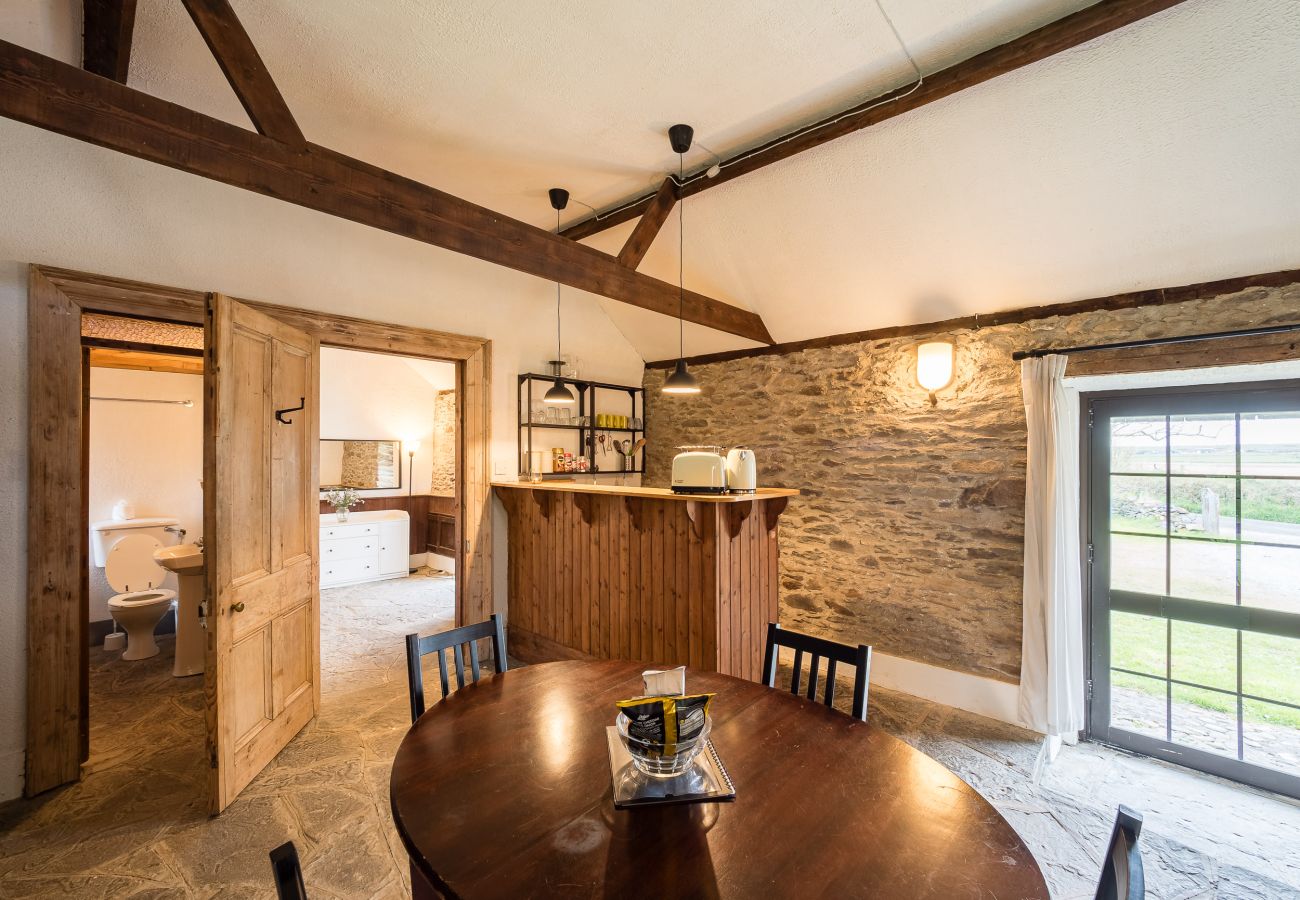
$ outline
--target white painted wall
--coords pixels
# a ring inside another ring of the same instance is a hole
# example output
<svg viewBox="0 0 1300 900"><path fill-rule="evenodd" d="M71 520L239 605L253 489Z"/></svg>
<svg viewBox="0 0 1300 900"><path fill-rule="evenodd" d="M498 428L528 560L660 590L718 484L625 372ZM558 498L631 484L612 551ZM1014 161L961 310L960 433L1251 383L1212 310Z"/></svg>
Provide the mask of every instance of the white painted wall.
<svg viewBox="0 0 1300 900"><path fill-rule="evenodd" d="M363 491L361 498L406 495L412 466L407 455L410 440L418 440L420 445L413 462L413 494L429 493L433 456L434 404L438 390L455 388L455 364L325 347L320 352L320 438L396 440L403 441L400 456L402 485L400 489Z"/></svg>
<svg viewBox="0 0 1300 900"><path fill-rule="evenodd" d="M164 516L177 518L190 543L202 536L203 378L197 375L101 368L91 368L91 396L194 401L192 406L92 401L90 407L90 437L89 522L111 519L113 505L120 499L134 505L136 517ZM115 592L92 557L90 564L89 622L111 619L106 602ZM176 577L169 573L163 586L176 591Z"/></svg>

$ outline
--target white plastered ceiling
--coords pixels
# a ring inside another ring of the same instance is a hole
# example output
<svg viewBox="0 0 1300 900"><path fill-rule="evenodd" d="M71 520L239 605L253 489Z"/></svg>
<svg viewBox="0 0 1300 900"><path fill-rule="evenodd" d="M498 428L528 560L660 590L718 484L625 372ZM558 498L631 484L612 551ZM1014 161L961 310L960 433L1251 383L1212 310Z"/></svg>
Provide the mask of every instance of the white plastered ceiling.
<svg viewBox="0 0 1300 900"><path fill-rule="evenodd" d="M1292 0L1189 0L1128 28L691 198L686 203L686 286L760 313L777 340L785 341L1300 266L1300 4ZM366 0L232 0L308 138L540 226L554 224L545 189L566 186L577 200L600 208L654 187L675 164L664 133L675 120L693 124L699 141L724 155L909 80L911 71L874 3L717 0L713 3L373 2ZM1071 0L883 0L897 27L925 71L939 69L1089 4ZM178 0L141 0L130 83L140 89L246 126L246 118ZM3 36L76 62L80 2L73 0L9 0L0 16ZM677 354L677 326L671 319L602 300L612 319L646 360ZM675 213L642 265L642 271L676 281L678 233ZM687 354L750 346L741 339L688 325ZM615 252L632 227L629 222L590 241ZM697 146L687 164L697 168L710 158ZM588 212L575 201L565 223Z"/></svg>

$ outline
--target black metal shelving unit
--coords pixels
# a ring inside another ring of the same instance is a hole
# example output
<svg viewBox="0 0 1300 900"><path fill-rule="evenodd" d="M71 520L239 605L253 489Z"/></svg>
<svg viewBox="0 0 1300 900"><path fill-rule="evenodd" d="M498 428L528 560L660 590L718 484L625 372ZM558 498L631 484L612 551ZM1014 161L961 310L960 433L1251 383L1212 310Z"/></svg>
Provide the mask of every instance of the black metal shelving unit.
<svg viewBox="0 0 1300 900"><path fill-rule="evenodd" d="M595 424L599 414L627 415L629 420L640 419L644 427L645 416L644 389L640 387L561 377L558 382L574 389L577 396L573 423L548 423L533 421L534 383L542 387L537 399L558 379L553 375L526 373L518 376L518 430L517 453L520 477L527 477L527 454L535 450L549 451L550 446L537 446L534 430L578 432L579 452L589 460L589 472L542 473L542 480L570 479L581 475L620 476L644 474L644 449L636 454L633 467L626 470L617 468L616 450L598 456L596 435L603 434L633 441L645 436L645 428L602 428ZM627 409L600 408L598 393L603 390L628 394ZM580 424L584 416L590 424ZM596 468L602 464L610 468Z"/></svg>

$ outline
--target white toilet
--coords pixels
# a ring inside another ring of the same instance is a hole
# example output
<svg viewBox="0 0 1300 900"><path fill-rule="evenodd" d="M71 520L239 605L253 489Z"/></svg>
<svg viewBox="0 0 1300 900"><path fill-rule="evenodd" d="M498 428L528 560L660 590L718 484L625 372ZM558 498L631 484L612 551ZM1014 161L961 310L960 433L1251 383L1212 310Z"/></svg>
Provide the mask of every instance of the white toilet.
<svg viewBox="0 0 1300 900"><path fill-rule="evenodd" d="M119 593L109 599L107 604L112 618L127 632L127 646L122 656L123 660L141 660L157 655L159 649L154 639L154 628L175 603L176 591L160 588L168 572L154 560L154 552L163 546L164 528L178 524L176 519L164 518L98 521L92 527L92 542L95 564L103 567L108 584Z"/></svg>

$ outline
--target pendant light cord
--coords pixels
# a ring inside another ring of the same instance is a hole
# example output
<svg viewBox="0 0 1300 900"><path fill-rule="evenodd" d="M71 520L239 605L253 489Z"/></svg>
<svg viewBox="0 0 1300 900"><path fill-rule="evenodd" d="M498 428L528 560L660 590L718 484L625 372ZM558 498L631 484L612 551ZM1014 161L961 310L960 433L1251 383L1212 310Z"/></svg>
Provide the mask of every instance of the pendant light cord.
<svg viewBox="0 0 1300 900"><path fill-rule="evenodd" d="M677 201L679 212L679 359L684 359L684 201L684 197ZM684 165L684 153L679 153L679 183L681 182Z"/></svg>
<svg viewBox="0 0 1300 900"><path fill-rule="evenodd" d="M556 281L557 301L557 347L556 360L562 362L561 355L561 287L559 280ZM559 232L560 226L561 214L559 209L556 210L557 222L557 233ZM561 367L557 365L557 375Z"/></svg>

